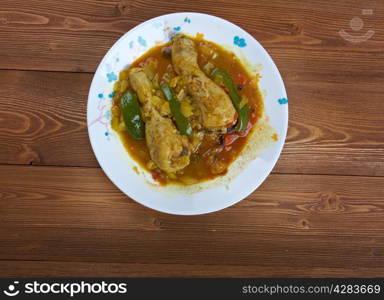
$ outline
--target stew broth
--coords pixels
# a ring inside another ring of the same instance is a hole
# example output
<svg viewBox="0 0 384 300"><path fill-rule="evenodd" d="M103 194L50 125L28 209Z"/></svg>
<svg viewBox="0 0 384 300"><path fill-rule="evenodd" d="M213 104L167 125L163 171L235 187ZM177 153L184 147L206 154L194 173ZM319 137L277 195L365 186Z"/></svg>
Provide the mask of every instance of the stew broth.
<svg viewBox="0 0 384 300"><path fill-rule="evenodd" d="M171 177L159 170L153 169L149 152L145 140L135 140L131 138L127 131L118 129L117 121L120 117L120 111L119 107L121 92L118 88L113 100L112 119L112 126L118 133L129 155L145 169L152 174L153 178L161 184L175 183L184 185L193 184L212 179L225 174L230 164L237 158L247 142L247 138L252 127L262 115L263 109L263 101L257 85L258 78L249 74L236 56L218 45L201 39L194 39L198 53L198 62L202 71L209 62L216 68L224 69L231 77L238 88L239 95L246 98L250 107L250 121L247 130L241 134L235 133L230 133L221 137L219 142L215 139L211 139L209 135L205 136L197 152L191 155L191 161L189 165L175 175ZM143 65L149 59L156 59L158 63L157 70L160 79L166 71L172 64L170 56L164 54L169 44L154 47L147 52L133 63L129 68ZM210 58L206 56L204 50L209 46L217 55ZM119 81L121 87L122 81L127 80L127 70L123 70L120 74ZM220 169L216 172L212 173L212 164L220 164ZM227 147L224 139L236 140Z"/></svg>

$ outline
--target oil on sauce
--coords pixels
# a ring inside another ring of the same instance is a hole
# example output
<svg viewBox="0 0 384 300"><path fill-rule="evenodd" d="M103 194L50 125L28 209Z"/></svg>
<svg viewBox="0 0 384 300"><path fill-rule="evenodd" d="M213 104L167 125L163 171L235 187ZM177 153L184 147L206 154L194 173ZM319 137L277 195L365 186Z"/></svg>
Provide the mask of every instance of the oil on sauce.
<svg viewBox="0 0 384 300"><path fill-rule="evenodd" d="M209 60L215 67L225 70L232 78L234 82L237 86L239 95L247 98L251 113L250 118L250 123L245 133L239 135L235 133L231 134L236 140L229 146L225 148L225 144L219 145L217 140L212 140L208 137L205 137L197 152L191 155L191 163L173 178L167 177L164 173L151 170L149 165L151 161L148 149L145 140L138 141L131 138L126 130L117 130L126 149L134 160L139 163L141 167L151 173L154 179L163 185L170 183L185 185L199 183L225 174L230 164L237 158L247 142L247 138L253 124L255 124L262 114L263 110L263 101L257 85L258 77L250 75L235 55L216 44L199 39L195 39L198 51L198 62L200 67L204 70L204 66L208 63L206 56L200 51L199 43L204 43L209 45L218 55ZM129 68L139 66L148 59L155 58L158 62L157 72L160 79L171 64L171 59L163 54L163 49L170 45L166 44L154 47L134 62ZM209 155L212 150L216 152L214 158L221 166L225 166L221 172L212 173L210 167L212 164L212 155ZM127 77L127 73L125 69L120 75L120 80ZM120 98L118 94L114 99L115 106L119 104ZM119 118L119 112L118 111L113 118Z"/></svg>

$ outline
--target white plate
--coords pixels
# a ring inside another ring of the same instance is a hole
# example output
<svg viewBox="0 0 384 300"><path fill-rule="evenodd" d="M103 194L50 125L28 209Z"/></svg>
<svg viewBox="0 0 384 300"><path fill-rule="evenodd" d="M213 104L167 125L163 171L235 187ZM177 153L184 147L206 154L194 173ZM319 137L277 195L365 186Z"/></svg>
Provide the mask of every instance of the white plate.
<svg viewBox="0 0 384 300"><path fill-rule="evenodd" d="M89 136L94 152L99 163L106 174L117 187L130 197L141 204L156 210L172 214L189 215L208 213L222 209L234 204L246 197L260 185L272 170L281 152L286 135L288 120L288 109L286 92L280 74L273 61L262 46L250 35L239 27L223 19L206 14L192 13L175 13L154 18L135 27L119 39L106 54L99 65L93 78L88 97L87 118ZM118 74L138 57L152 47L158 44L167 42L174 32L182 32L193 36L197 33L203 33L205 39L230 48L240 57L246 57L251 64L260 66L259 73L262 77L259 83L260 88L265 94L264 100L266 112L269 117L269 122L278 134L279 140L270 147L265 149L261 155L246 166L244 170L227 185L222 185L191 194L180 190L176 192L167 187L159 187L149 184L145 174L137 174L132 167L138 165L130 158L118 136L110 127L112 90L114 82L118 79Z"/></svg>

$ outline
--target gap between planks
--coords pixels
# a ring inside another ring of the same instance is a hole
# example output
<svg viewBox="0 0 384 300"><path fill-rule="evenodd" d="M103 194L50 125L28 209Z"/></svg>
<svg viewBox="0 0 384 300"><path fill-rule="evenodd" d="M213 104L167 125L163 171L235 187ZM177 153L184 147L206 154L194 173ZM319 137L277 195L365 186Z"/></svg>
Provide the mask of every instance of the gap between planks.
<svg viewBox="0 0 384 300"><path fill-rule="evenodd" d="M283 172L278 172L271 170L273 171L269 174L285 175L289 175L296 176L294 175L315 176L321 176L344 177L352 177L373 178L379 178L384 177L384 175L367 175L345 174L341 174L313 173L305 173ZM22 167L44 167L51 168L49 167L62 168L75 168L82 169L80 168L89 169L101 169L101 167L99 166L88 166L66 165L44 164L39 164L31 162L30 164L22 164L4 163L0 163L0 168L3 167L9 166Z"/></svg>

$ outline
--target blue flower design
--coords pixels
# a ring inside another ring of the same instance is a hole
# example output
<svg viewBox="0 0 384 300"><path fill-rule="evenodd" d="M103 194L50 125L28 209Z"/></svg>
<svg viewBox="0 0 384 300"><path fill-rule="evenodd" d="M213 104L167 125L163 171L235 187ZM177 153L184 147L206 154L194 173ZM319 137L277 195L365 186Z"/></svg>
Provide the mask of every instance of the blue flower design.
<svg viewBox="0 0 384 300"><path fill-rule="evenodd" d="M181 27L179 26L175 27L172 29L175 31L180 31L181 29Z"/></svg>
<svg viewBox="0 0 384 300"><path fill-rule="evenodd" d="M117 77L115 73L113 72L109 72L111 73L107 73L108 82L112 82L117 80Z"/></svg>
<svg viewBox="0 0 384 300"><path fill-rule="evenodd" d="M188 23L192 23L191 22L190 18L186 17L185 16L184 22Z"/></svg>
<svg viewBox="0 0 384 300"><path fill-rule="evenodd" d="M112 91L108 96L109 98L113 98L115 94L115 91Z"/></svg>
<svg viewBox="0 0 384 300"><path fill-rule="evenodd" d="M100 99L103 98L103 93L99 93L98 95L98 99L99 97Z"/></svg>
<svg viewBox="0 0 384 300"><path fill-rule="evenodd" d="M133 47L134 41L130 41L129 44L129 48L132 49Z"/></svg>
<svg viewBox="0 0 384 300"><path fill-rule="evenodd" d="M278 98L278 102L280 105L287 104L288 103L288 99L286 98L280 98L279 100Z"/></svg>
<svg viewBox="0 0 384 300"><path fill-rule="evenodd" d="M243 47L247 46L246 42L244 38L240 38L239 36L235 36L234 39L233 43L239 47Z"/></svg>
<svg viewBox="0 0 384 300"><path fill-rule="evenodd" d="M106 137L107 136L109 135L109 132L106 132L104 133Z"/></svg>
<svg viewBox="0 0 384 300"><path fill-rule="evenodd" d="M145 39L140 36L139 35L138 40L139 44L145 47L147 46L147 43Z"/></svg>

